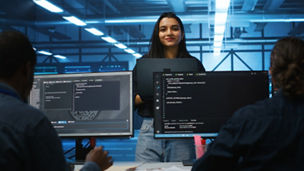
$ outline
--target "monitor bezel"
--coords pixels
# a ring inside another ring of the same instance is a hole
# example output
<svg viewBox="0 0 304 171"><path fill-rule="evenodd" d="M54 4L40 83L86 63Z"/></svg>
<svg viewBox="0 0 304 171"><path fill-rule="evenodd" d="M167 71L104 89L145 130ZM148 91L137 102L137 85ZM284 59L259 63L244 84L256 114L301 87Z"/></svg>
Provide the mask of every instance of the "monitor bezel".
<svg viewBox="0 0 304 171"><path fill-rule="evenodd" d="M79 133L81 132L75 133L63 133L57 132L59 136L59 137L72 138L80 137L84 138L89 137L134 137L133 121L134 123L133 116L133 78L132 71L115 71L113 72L106 72L86 73L77 73L57 74L48 74L34 75L34 80L39 79L59 78L57 79L63 78L84 77L109 76L128 76L129 83L130 87L129 92L130 93L129 102L130 109L129 110L129 128L127 132L107 133L101 133L103 132L97 133ZM31 102L32 90L29 96L28 102L31 106ZM56 127L55 130L57 131Z"/></svg>
<svg viewBox="0 0 304 171"><path fill-rule="evenodd" d="M201 65L199 64L199 60L195 58L176 58L172 59L166 58L139 58L141 59L137 59L136 66L137 92L140 96L141 98L146 99L152 99L153 95L153 73L156 72L200 72L201 70Z"/></svg>
<svg viewBox="0 0 304 171"><path fill-rule="evenodd" d="M218 132L209 132L189 133L157 133L157 127L156 122L161 120L156 119L158 118L162 118L155 115L154 116L154 126L154 138L159 139L174 139L178 138L178 139L182 138L183 139L192 138L197 135L202 137L205 138L215 138L218 136ZM269 73L266 71L210 71L208 72L198 72L200 73L206 75L204 74L213 73L226 73L228 74L233 72L236 73L245 73L254 75L258 74L262 74L267 77L264 83L268 82L266 89L269 91L267 92L270 98L269 83ZM154 75L153 85L154 85L153 89L154 101L153 110L154 108L154 115L156 112L156 103L155 99L157 91L158 91L156 86L158 85L154 82L156 81L155 76L159 77L159 76L164 74L165 75L169 73L170 74L191 73L194 75L195 72L155 72ZM234 113L231 113L231 117L233 114ZM158 125L160 124L159 122Z"/></svg>

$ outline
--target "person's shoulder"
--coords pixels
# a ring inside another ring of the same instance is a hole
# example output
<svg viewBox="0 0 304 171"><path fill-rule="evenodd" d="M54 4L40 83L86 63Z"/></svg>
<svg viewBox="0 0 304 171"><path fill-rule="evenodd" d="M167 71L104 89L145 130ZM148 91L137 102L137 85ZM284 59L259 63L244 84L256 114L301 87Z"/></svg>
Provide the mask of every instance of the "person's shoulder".
<svg viewBox="0 0 304 171"><path fill-rule="evenodd" d="M151 58L151 56L147 53L148 54L145 54L141 57L144 58Z"/></svg>
<svg viewBox="0 0 304 171"><path fill-rule="evenodd" d="M266 118L267 118L267 111L268 113L267 106L268 100L261 100L263 101L259 101L253 104L247 105L236 110L232 115L227 121L224 126L225 129L233 129L238 132L241 128L245 126L247 128L251 129L257 127L255 126L260 124L257 124L263 122L268 122L268 119L263 119Z"/></svg>
<svg viewBox="0 0 304 171"><path fill-rule="evenodd" d="M1 110L3 111L7 111L4 113L7 113L11 115L15 115L13 114L19 115L23 114L24 115L27 117L32 116L30 115L36 116L40 116L40 115L44 116L41 111L36 108L35 108L27 103L26 103L19 99L12 97L7 97L6 99L2 99L2 100L6 100L1 102Z"/></svg>
<svg viewBox="0 0 304 171"><path fill-rule="evenodd" d="M151 57L147 54L145 54L140 58L136 59L136 61L135 65L133 69L133 72L136 72L137 68L137 63L138 61L146 58L150 58Z"/></svg>
<svg viewBox="0 0 304 171"><path fill-rule="evenodd" d="M200 65L201 63L201 61L197 58L193 56L189 55L191 56L189 58L193 59L199 63Z"/></svg>
<svg viewBox="0 0 304 171"><path fill-rule="evenodd" d="M193 58L198 60L198 59L190 54L185 54L184 53L183 58Z"/></svg>
<svg viewBox="0 0 304 171"><path fill-rule="evenodd" d="M190 57L195 60L199 63L201 64L201 61L195 57L193 56Z"/></svg>
<svg viewBox="0 0 304 171"><path fill-rule="evenodd" d="M201 61L197 58L189 54L187 57L187 58L194 59L197 63L200 69L200 72L205 72L206 71Z"/></svg>
<svg viewBox="0 0 304 171"><path fill-rule="evenodd" d="M188 56L189 58L193 58L197 59L197 58L189 54Z"/></svg>
<svg viewBox="0 0 304 171"><path fill-rule="evenodd" d="M144 54L141 58L137 59L138 60L147 58L151 58L151 56L147 53L148 54Z"/></svg>
<svg viewBox="0 0 304 171"><path fill-rule="evenodd" d="M13 110L12 108L12 115L17 118L20 118L20 123L23 120L25 120L29 123L35 124L36 123L40 122L42 120L46 119L46 116L38 109L26 103L22 103L24 102L17 104ZM26 121L23 121L24 122Z"/></svg>
<svg viewBox="0 0 304 171"><path fill-rule="evenodd" d="M28 113L29 115L33 114L34 115L38 115L43 114L40 110L27 103L21 101L17 103L15 109L15 110L19 111L23 111L24 113Z"/></svg>
<svg viewBox="0 0 304 171"><path fill-rule="evenodd" d="M242 107L236 111L233 117L236 118L243 120L250 120L261 119L270 116L272 112L273 100L271 99L263 99L265 100L261 100L249 105Z"/></svg>
<svg viewBox="0 0 304 171"><path fill-rule="evenodd" d="M48 124L49 126L49 121L45 115L39 110L21 101L17 102L15 100L15 103L13 103L13 106L9 104L3 106L0 110L1 115L0 120L1 124L5 124L6 126L7 127L14 131L14 133L20 135L24 136L30 134L35 130L37 131L40 130L41 126L39 125L44 125Z"/></svg>
<svg viewBox="0 0 304 171"><path fill-rule="evenodd" d="M143 59L150 58L151 58L148 54L144 54L143 56L137 59L136 60L136 64L138 63L137 62ZM135 66L136 66L136 65L135 65Z"/></svg>

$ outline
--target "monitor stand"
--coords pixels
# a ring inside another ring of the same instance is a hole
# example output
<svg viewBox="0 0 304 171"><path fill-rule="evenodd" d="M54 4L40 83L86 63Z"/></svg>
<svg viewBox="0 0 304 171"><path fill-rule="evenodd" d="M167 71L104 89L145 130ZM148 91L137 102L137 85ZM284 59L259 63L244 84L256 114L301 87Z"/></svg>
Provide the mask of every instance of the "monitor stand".
<svg viewBox="0 0 304 171"><path fill-rule="evenodd" d="M87 138L83 138L77 137L76 140L75 145L76 149L75 158L77 162L80 162L85 161L86 156L94 147L95 149L96 143L96 138L90 137L89 140L89 146L85 147L84 145L83 147L82 141Z"/></svg>

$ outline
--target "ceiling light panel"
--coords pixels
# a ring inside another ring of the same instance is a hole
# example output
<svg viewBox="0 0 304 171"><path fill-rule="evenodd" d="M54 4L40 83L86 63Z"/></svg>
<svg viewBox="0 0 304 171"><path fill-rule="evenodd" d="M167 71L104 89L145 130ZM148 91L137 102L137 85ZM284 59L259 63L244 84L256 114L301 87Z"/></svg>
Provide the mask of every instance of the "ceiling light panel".
<svg viewBox="0 0 304 171"><path fill-rule="evenodd" d="M33 0L33 2L49 11L55 13L59 13L63 12L63 10L50 2L46 0Z"/></svg>
<svg viewBox="0 0 304 171"><path fill-rule="evenodd" d="M84 26L87 24L85 22L81 20L74 16L63 16L64 19L78 26Z"/></svg>
<svg viewBox="0 0 304 171"><path fill-rule="evenodd" d="M85 28L85 30L96 36L101 36L105 34L99 30L95 28Z"/></svg>

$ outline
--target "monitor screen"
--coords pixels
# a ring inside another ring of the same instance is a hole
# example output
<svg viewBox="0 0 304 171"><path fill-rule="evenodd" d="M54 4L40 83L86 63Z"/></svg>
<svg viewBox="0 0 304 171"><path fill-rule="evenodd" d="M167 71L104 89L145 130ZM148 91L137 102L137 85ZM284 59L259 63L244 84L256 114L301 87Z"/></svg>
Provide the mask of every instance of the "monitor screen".
<svg viewBox="0 0 304 171"><path fill-rule="evenodd" d="M152 100L153 94L153 73L156 72L199 72L201 68L200 69L201 65L197 59L191 58L177 58L173 59L163 58L142 58L137 60L136 67L136 73L137 83L138 87L137 88L139 93L142 98L151 98Z"/></svg>
<svg viewBox="0 0 304 171"><path fill-rule="evenodd" d="M53 75L35 75L33 86L29 99L29 103L33 106L41 110L48 118L60 136L65 137L94 136L133 136L133 116L132 85L132 72L104 72L102 73L61 74Z"/></svg>
<svg viewBox="0 0 304 171"><path fill-rule="evenodd" d="M189 73L181 73L177 72L165 73L154 73L154 134L155 138L173 138L192 137L195 135L199 135L203 137L216 137L220 128L233 114L238 109L244 106L269 97L269 84L268 73L263 71L238 71L224 72Z"/></svg>

